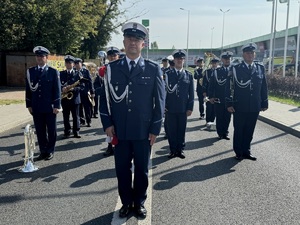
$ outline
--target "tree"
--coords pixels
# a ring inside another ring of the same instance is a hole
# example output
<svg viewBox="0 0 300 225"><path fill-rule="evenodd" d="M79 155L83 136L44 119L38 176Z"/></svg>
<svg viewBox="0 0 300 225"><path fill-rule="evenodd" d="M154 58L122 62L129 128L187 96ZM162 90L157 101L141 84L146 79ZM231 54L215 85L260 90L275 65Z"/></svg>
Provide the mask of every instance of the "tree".
<svg viewBox="0 0 300 225"><path fill-rule="evenodd" d="M159 49L158 46L157 42L155 41L151 43L151 49Z"/></svg>
<svg viewBox="0 0 300 225"><path fill-rule="evenodd" d="M123 18L127 9L119 11L119 7L124 0L48 0L46 5L44 0L6 0L2 2L0 10L0 20L2 24L0 27L0 50L27 51L32 51L33 47L38 45L42 45L48 48L52 53L61 54L71 54L79 56L95 57L98 51L106 45L111 38L111 35L116 32L116 29L128 20ZM131 3L136 5L137 2Z"/></svg>

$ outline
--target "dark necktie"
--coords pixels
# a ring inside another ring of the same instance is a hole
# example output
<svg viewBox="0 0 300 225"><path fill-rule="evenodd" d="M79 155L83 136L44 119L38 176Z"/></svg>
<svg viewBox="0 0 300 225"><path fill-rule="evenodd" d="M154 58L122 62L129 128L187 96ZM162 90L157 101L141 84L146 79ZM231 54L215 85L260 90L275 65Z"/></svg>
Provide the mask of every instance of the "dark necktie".
<svg viewBox="0 0 300 225"><path fill-rule="evenodd" d="M251 65L248 65L248 68L251 73L252 69Z"/></svg>
<svg viewBox="0 0 300 225"><path fill-rule="evenodd" d="M38 70L38 76L41 76L43 71L43 68L40 67Z"/></svg>
<svg viewBox="0 0 300 225"><path fill-rule="evenodd" d="M135 67L135 61L130 61L131 69L130 68L130 73L131 75Z"/></svg>
<svg viewBox="0 0 300 225"><path fill-rule="evenodd" d="M180 71L177 71L177 75L179 78L180 74Z"/></svg>

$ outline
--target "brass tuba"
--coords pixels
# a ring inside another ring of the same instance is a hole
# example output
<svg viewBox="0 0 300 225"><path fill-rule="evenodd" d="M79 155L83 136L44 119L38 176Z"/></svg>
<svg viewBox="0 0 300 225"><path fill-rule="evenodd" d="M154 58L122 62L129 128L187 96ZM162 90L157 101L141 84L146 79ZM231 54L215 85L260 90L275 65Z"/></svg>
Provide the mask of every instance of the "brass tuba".
<svg viewBox="0 0 300 225"><path fill-rule="evenodd" d="M24 131L25 147L24 166L18 169L19 172L27 173L28 172L33 172L39 169L38 168L33 164L34 160L33 161L34 152L36 148L35 143L35 135L33 130L30 124L27 124Z"/></svg>

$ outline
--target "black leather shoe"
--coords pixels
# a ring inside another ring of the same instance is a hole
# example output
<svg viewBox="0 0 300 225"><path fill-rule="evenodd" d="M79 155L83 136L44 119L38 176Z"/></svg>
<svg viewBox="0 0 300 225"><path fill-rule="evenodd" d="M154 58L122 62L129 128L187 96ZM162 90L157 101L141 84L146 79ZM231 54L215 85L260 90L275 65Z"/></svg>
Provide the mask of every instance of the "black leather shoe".
<svg viewBox="0 0 300 225"><path fill-rule="evenodd" d="M81 138L81 136L77 133L75 133L74 136L74 138Z"/></svg>
<svg viewBox="0 0 300 225"><path fill-rule="evenodd" d="M182 159L186 158L185 157L185 155L183 151L181 151L177 153L177 156Z"/></svg>
<svg viewBox="0 0 300 225"><path fill-rule="evenodd" d="M98 116L96 115L94 115L93 118L98 118Z"/></svg>
<svg viewBox="0 0 300 225"><path fill-rule="evenodd" d="M243 157L237 155L236 154L235 159L239 161L243 160Z"/></svg>
<svg viewBox="0 0 300 225"><path fill-rule="evenodd" d="M91 124L89 123L87 123L87 127L91 127Z"/></svg>
<svg viewBox="0 0 300 225"><path fill-rule="evenodd" d="M129 205L123 205L119 211L119 217L123 218L126 217L127 217L131 210L131 206Z"/></svg>
<svg viewBox="0 0 300 225"><path fill-rule="evenodd" d="M110 156L114 154L114 146L113 148L111 144L110 143L105 153L102 154L105 156Z"/></svg>
<svg viewBox="0 0 300 225"><path fill-rule="evenodd" d="M45 160L44 159L46 158L47 154L43 153L41 153L36 159L35 157L35 161Z"/></svg>
<svg viewBox="0 0 300 225"><path fill-rule="evenodd" d="M70 134L68 133L63 135L63 139L66 139L70 137Z"/></svg>
<svg viewBox="0 0 300 225"><path fill-rule="evenodd" d="M169 159L171 159L176 157L175 153L170 152L168 156Z"/></svg>
<svg viewBox="0 0 300 225"><path fill-rule="evenodd" d="M257 159L257 158L250 154L251 155L245 155L244 158L247 159L254 161L258 160Z"/></svg>
<svg viewBox="0 0 300 225"><path fill-rule="evenodd" d="M147 215L147 211L144 206L140 205L142 206L139 206L135 207L135 211L138 217L142 219L145 219Z"/></svg>
<svg viewBox="0 0 300 225"><path fill-rule="evenodd" d="M54 157L53 153L50 153L46 155L45 160L50 160Z"/></svg>
<svg viewBox="0 0 300 225"><path fill-rule="evenodd" d="M223 137L222 138L226 140L230 140L230 139L227 135L223 135Z"/></svg>

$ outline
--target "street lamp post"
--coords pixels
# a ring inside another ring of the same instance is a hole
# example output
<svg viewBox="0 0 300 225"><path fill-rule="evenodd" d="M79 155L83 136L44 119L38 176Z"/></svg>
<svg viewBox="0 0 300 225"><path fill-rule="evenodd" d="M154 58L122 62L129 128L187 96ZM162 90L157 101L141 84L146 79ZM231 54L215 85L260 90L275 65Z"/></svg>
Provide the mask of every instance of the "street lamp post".
<svg viewBox="0 0 300 225"><path fill-rule="evenodd" d="M223 14L223 19L222 34L222 40L221 51L223 51L223 46L224 34L224 30L225 18L225 14L231 10L229 9L225 11L224 12L221 8L220 10Z"/></svg>
<svg viewBox="0 0 300 225"><path fill-rule="evenodd" d="M295 67L295 77L299 76L298 75L298 63L299 53L299 49L300 33L300 0L299 2L299 16L298 14L299 18L298 25L297 42L296 52Z"/></svg>
<svg viewBox="0 0 300 225"><path fill-rule="evenodd" d="M276 21L277 4L277 0L266 0L268 1L272 1L272 12L271 29L271 35L270 39L269 54L268 69L268 73L269 75L272 74L273 70L273 66L272 68L273 62L273 43L275 35Z"/></svg>
<svg viewBox="0 0 300 225"><path fill-rule="evenodd" d="M286 63L287 47L288 32L288 28L289 12L290 4L290 0L279 0L280 3L284 3L287 2L287 14L286 25L285 38L284 53L283 71L283 77L285 77Z"/></svg>
<svg viewBox="0 0 300 225"><path fill-rule="evenodd" d="M211 52L212 54L212 49L213 37L213 33L214 27L212 27L211 30Z"/></svg>
<svg viewBox="0 0 300 225"><path fill-rule="evenodd" d="M189 47L189 28L190 14L190 10L182 8L179 9L189 12L188 13L188 17L187 32L187 44L186 53L187 51L186 60L186 68L188 68L188 63L189 57L188 53Z"/></svg>

